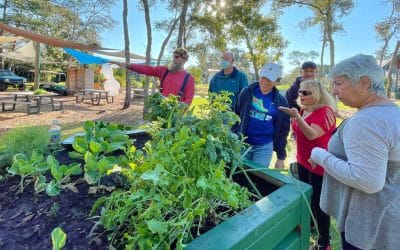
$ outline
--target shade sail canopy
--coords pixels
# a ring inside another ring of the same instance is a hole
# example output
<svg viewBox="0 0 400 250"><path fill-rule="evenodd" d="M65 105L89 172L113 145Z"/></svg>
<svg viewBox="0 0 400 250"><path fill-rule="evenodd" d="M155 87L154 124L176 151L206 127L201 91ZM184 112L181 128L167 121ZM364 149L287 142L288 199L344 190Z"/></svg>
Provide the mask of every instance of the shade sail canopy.
<svg viewBox="0 0 400 250"><path fill-rule="evenodd" d="M64 48L65 51L79 61L79 63L84 64L102 64L107 63L110 61L107 59L95 56L82 52L69 48Z"/></svg>
<svg viewBox="0 0 400 250"><path fill-rule="evenodd" d="M101 49L105 49L107 48L102 48L98 46L92 45L87 45L74 42L66 41L58 38L47 36L42 35L30 32L25 30L12 27L3 23L0 23L0 29L8 32L15 35L23 37L29 40L35 41L41 43L56 47L66 48L70 48L82 50L92 51Z"/></svg>
<svg viewBox="0 0 400 250"><path fill-rule="evenodd" d="M24 46L14 51L0 53L0 56L6 58L22 61L31 63L35 63L36 49L32 41L30 41ZM41 59L41 63L52 63L45 59Z"/></svg>
<svg viewBox="0 0 400 250"><path fill-rule="evenodd" d="M109 56L125 58L125 50L118 51L114 52L108 52L99 50L95 52L98 54L100 54ZM132 53L130 53L130 59L145 60L146 58L146 57Z"/></svg>
<svg viewBox="0 0 400 250"><path fill-rule="evenodd" d="M17 36L9 37L11 36L0 36L0 44L9 43L14 43L19 40L23 39L23 37Z"/></svg>

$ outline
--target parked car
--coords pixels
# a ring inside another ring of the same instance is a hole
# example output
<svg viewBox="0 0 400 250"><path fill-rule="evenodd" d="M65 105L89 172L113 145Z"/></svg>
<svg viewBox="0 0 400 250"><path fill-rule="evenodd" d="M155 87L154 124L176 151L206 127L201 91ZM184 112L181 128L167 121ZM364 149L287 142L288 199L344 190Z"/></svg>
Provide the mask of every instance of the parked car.
<svg viewBox="0 0 400 250"><path fill-rule="evenodd" d="M24 90L25 88L26 82L26 78L18 76L13 72L9 70L0 70L0 91L4 91L5 90L10 86L17 88L20 90Z"/></svg>
<svg viewBox="0 0 400 250"><path fill-rule="evenodd" d="M39 87L41 89L43 89L49 92L53 92L56 93L61 96L66 96L68 93L66 87L61 85L53 84L40 84Z"/></svg>

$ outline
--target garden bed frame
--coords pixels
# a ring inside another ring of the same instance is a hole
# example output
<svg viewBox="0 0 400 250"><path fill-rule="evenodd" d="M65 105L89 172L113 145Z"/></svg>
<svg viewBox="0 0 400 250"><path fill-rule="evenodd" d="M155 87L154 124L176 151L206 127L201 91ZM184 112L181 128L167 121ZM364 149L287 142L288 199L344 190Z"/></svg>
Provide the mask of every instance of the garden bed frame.
<svg viewBox="0 0 400 250"><path fill-rule="evenodd" d="M311 198L312 188L307 184L293 180L290 176L284 175L276 171L267 170L265 174L258 172L254 174L271 184L275 185L279 188L243 211L204 234L194 240L187 245L186 249L289 249L297 249L308 250L310 239L310 216L308 206L305 200L309 203ZM245 166L253 168L255 164L250 161L245 161Z"/></svg>

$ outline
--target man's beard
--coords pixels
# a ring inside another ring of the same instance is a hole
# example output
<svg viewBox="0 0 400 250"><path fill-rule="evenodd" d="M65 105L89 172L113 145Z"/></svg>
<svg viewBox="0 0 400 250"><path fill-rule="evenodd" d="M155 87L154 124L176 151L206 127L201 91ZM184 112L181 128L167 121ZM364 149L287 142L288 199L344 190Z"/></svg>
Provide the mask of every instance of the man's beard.
<svg viewBox="0 0 400 250"><path fill-rule="evenodd" d="M171 62L168 66L169 71L173 73L179 71L181 67L181 64L179 63Z"/></svg>

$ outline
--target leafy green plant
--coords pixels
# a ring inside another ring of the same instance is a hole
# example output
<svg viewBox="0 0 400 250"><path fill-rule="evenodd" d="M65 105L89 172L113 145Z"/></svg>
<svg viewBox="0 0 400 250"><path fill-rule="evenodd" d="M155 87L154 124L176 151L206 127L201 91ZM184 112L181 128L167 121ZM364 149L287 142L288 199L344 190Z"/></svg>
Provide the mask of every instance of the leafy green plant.
<svg viewBox="0 0 400 250"><path fill-rule="evenodd" d="M42 89L36 89L33 93L33 95L47 94L48 92L46 90Z"/></svg>
<svg viewBox="0 0 400 250"><path fill-rule="evenodd" d="M66 242L66 235L64 231L59 227L57 227L52 231L51 235L52 243L53 247L51 248L54 250L59 250L63 248Z"/></svg>
<svg viewBox="0 0 400 250"><path fill-rule="evenodd" d="M0 174L4 174L8 171L5 170L12 165L12 159L15 154L21 153L26 155L30 155L35 150L38 155L42 155L46 149L46 145L49 141L48 134L48 128L44 126L36 126L32 127L23 127L12 129L10 130L0 137Z"/></svg>
<svg viewBox="0 0 400 250"><path fill-rule="evenodd" d="M70 183L70 175L78 175L82 173L81 164L79 163L72 163L69 165L60 165L58 161L51 154L47 158L47 163L50 169L51 174L53 178L47 185L44 178L40 179L42 181L41 184L46 185L46 193L50 196L55 196L60 193L61 189L68 188L77 193L78 192L73 183Z"/></svg>
<svg viewBox="0 0 400 250"><path fill-rule="evenodd" d="M118 165L122 162L127 162L127 158L123 155L118 157L112 155L118 150L126 150L132 143L128 136L124 132L127 128L127 127L120 125L103 122L86 121L84 124L85 135L76 137L73 142L73 148L75 151L69 153L70 157L78 159L85 159L84 171L85 179L88 184L98 184L103 176L113 169L114 165Z"/></svg>
<svg viewBox="0 0 400 250"><path fill-rule="evenodd" d="M46 193L50 196L57 196L63 188L68 188L77 193L77 191L73 184L69 183L71 175L79 175L82 171L79 163L73 163L69 165L60 165L58 161L51 155L47 156L46 161L43 155L39 154L34 150L30 158L21 153L17 154L13 157L13 164L8 170L9 173L13 175L21 175L20 186L20 192L23 192L24 186L24 181L26 177L31 177L35 181L34 186L36 193L46 190ZM47 183L44 173L50 170L51 175L54 179Z"/></svg>
<svg viewBox="0 0 400 250"><path fill-rule="evenodd" d="M44 157L35 150L34 150L30 158L25 155L26 154L21 153L14 155L13 160L13 164L8 170L9 173L13 175L20 175L21 179L19 184L20 188L19 192L23 192L24 188L24 181L26 177L32 177L35 181L35 188L39 193L42 189L43 191L43 187L40 183L43 179L42 173L46 172L48 170L48 166L46 162L44 162Z"/></svg>
<svg viewBox="0 0 400 250"><path fill-rule="evenodd" d="M127 153L128 159L128 166L121 166L122 171L128 178L131 187L127 191L121 190L115 191L108 197L103 197L97 201L93 207L92 212L101 209L101 222L104 227L111 232L110 239L114 248L167 249L173 247L179 249L199 235L204 232L205 221L210 221L216 225L225 220L236 211L242 210L250 204L248 191L230 180L227 176L227 166L234 166L242 164L240 154L244 147L244 143L230 131L230 127L238 120L237 116L229 111L229 99L227 95L213 97L204 108L201 117L194 116L190 110L186 110L174 97L162 98L155 96L149 97L151 111L160 115L149 114L155 121L148 127L152 140L146 144L142 154L131 147Z"/></svg>

